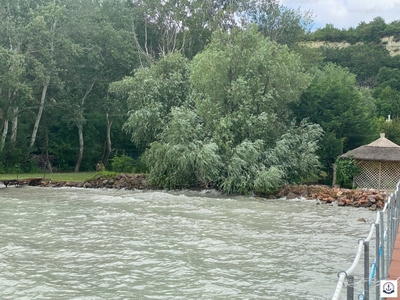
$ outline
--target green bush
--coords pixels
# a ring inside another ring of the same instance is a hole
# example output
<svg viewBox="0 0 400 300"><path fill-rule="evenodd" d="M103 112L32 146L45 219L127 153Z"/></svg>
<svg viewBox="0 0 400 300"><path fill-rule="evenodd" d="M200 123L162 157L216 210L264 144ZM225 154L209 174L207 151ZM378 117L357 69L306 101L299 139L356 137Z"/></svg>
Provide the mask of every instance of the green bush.
<svg viewBox="0 0 400 300"><path fill-rule="evenodd" d="M149 173L149 170L145 162L145 158L144 160L143 156L141 156L134 160L134 165L133 169L134 173L140 173L145 174Z"/></svg>
<svg viewBox="0 0 400 300"><path fill-rule="evenodd" d="M357 161L352 158L348 159L342 159L338 158L336 161L337 168L336 183L343 187L350 188L352 188L353 177L359 174L361 170L357 165L356 162Z"/></svg>
<svg viewBox="0 0 400 300"><path fill-rule="evenodd" d="M122 172L131 173L133 172L134 164L133 166L134 160L134 159L124 154L120 156L115 156L112 160L111 164L113 172Z"/></svg>

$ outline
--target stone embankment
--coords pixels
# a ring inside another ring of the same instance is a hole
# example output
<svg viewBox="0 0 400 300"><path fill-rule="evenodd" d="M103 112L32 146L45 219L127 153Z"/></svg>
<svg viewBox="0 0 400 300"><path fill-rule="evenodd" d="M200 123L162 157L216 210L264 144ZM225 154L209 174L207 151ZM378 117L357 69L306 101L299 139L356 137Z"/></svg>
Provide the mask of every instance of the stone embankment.
<svg viewBox="0 0 400 300"><path fill-rule="evenodd" d="M134 175L128 174L122 174L113 176L109 175L103 175L98 174L94 178L87 180L84 182L59 182L61 181L53 182L51 180L45 181L46 180L41 181L40 185L44 187L73 187L96 188L133 189L142 189L147 188L147 182L146 175L138 174Z"/></svg>
<svg viewBox="0 0 400 300"><path fill-rule="evenodd" d="M388 192L385 190L373 190L349 189L331 188L327 186L315 185L283 185L275 196L279 198L283 197L287 197L287 199L293 199L303 197L309 200L313 199L317 199L323 204L336 202L340 206L369 207L373 210L384 207L384 203L388 200Z"/></svg>
<svg viewBox="0 0 400 300"><path fill-rule="evenodd" d="M330 188L331 187L320 185L283 185L278 192L267 198L282 198L293 199L303 197L309 200L316 199L323 204L336 202L340 206L368 207L373 210L383 208L389 193L385 190L370 190ZM129 174L112 175L108 174L99 174L84 182L53 182L50 180L41 180L40 185L44 187L72 187L95 188L126 189L157 189L157 187L151 187L147 185L147 180L146 175L142 174L133 175Z"/></svg>

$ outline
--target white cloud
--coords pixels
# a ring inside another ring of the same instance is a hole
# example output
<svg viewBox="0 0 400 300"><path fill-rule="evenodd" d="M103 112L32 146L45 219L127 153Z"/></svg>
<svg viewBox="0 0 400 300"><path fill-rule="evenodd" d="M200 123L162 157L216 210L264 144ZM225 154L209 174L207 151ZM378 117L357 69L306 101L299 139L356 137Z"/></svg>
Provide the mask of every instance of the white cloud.
<svg viewBox="0 0 400 300"><path fill-rule="evenodd" d="M386 23L389 23L400 18L400 0L341 0L337 1L333 0L281 0L281 3L286 6L293 8L301 7L301 10L312 10L316 16L315 21L317 27L323 27L328 23L334 24L335 27L340 28L356 27L361 21L369 22L379 16L385 19Z"/></svg>

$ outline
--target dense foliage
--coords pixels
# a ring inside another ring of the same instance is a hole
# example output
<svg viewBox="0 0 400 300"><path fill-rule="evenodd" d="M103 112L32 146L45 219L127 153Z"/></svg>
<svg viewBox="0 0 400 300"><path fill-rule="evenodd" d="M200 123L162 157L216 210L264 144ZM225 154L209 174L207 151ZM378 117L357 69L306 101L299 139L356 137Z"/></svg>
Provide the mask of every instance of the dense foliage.
<svg viewBox="0 0 400 300"><path fill-rule="evenodd" d="M369 23L362 22L355 28L339 30L330 25L310 33L313 17L311 12L303 12L285 7L275 0L261 1L252 0L224 1L216 0L176 1L64 0L16 1L0 0L0 172L52 170L91 170L100 161L109 169L149 173L151 182L168 187L190 185L215 186L227 192L270 191L283 182L300 182L310 175L320 175L319 166L328 174L332 174L332 165L341 153L374 140L381 130L397 144L400 133L400 55L390 55L381 38L393 36L394 42L400 38L399 20L388 24L379 16ZM309 41L348 42L350 47L310 49L302 43Z"/></svg>
<svg viewBox="0 0 400 300"><path fill-rule="evenodd" d="M192 90L185 103L172 109L168 122L156 141L151 144L145 155L150 171L150 181L157 185L174 186L197 184L204 186L215 185L227 193L248 191L267 192L275 188L284 181L295 181L308 174L317 170L319 164L316 154L317 142L322 133L320 126L303 122L299 125L291 125L288 112L289 103L296 102L309 83L311 77L302 71L300 57L294 53L262 36L256 28L245 30L235 30L232 34L221 35L216 32L207 48L193 59L190 79Z"/></svg>
<svg viewBox="0 0 400 300"><path fill-rule="evenodd" d="M40 168L75 171L93 169L97 162L102 161L105 166L118 150L134 158L138 157L149 143L153 142L167 123L172 107L181 105L186 98L188 88L179 84L188 84L188 62L207 45L214 30L223 30L256 22L262 32L281 43L293 42L309 30L310 19L308 15L282 6L273 0L262 3L255 1L182 1L178 3L172 1L68 0L12 1L0 0L0 172L12 172L18 164L25 172L36 171ZM140 105L129 96L130 84L142 90L140 97L146 95ZM162 67L158 60L178 51L184 55ZM110 92L109 85L133 73L135 75L123 84L115 84ZM163 72L162 68L169 70L172 76L163 78L158 77L159 72ZM158 114L162 115L161 121L157 125L153 122ZM152 97L158 97L156 103L145 102ZM271 16L260 20L255 17L266 15ZM158 66L158 70L149 71L153 65ZM135 143L131 143L130 135Z"/></svg>
<svg viewBox="0 0 400 300"><path fill-rule="evenodd" d="M357 161L355 159L351 158L349 159L338 159L336 160L337 172L337 181L336 181L340 186L348 188L352 188L353 182L353 177L359 174L361 170L360 169L357 165Z"/></svg>
<svg viewBox="0 0 400 300"><path fill-rule="evenodd" d="M376 133L376 128L373 114L370 109L365 104L364 98L366 95L359 91L355 84L356 80L355 75L351 74L348 70L330 63L319 69L315 70L314 79L306 91L302 94L300 102L293 107L293 109L298 119L309 118L310 121L321 125L325 132L324 136L320 143L320 149L318 153L325 170L329 173L337 157L341 154L364 144L370 140L370 135Z"/></svg>
<svg viewBox="0 0 400 300"><path fill-rule="evenodd" d="M106 138L112 135L114 148L126 148L130 153L134 151L132 145L126 142L120 127L126 118L120 111L125 106L109 98L108 84L120 79L139 64L131 35L131 27L128 22L131 13L126 4L120 1L78 1L74 0L58 1L49 0L37 1L10 1L0 0L0 116L1 120L0 159L0 171L11 172L17 163L25 171L35 171L38 167L62 170L94 169L95 164L101 159L106 164L112 148L106 146L111 139Z"/></svg>

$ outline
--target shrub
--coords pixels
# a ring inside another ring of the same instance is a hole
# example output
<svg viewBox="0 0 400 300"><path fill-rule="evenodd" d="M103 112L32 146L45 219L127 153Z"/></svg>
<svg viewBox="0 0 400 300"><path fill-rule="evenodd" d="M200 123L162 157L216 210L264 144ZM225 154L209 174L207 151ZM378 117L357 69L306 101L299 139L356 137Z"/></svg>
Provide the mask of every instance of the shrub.
<svg viewBox="0 0 400 300"><path fill-rule="evenodd" d="M336 183L343 187L352 188L352 185L353 177L359 174L361 170L360 169L357 165L355 160L353 158L347 159L343 159L337 158L336 162L337 168Z"/></svg>
<svg viewBox="0 0 400 300"><path fill-rule="evenodd" d="M149 173L149 170L147 166L144 158L142 157L144 156L141 156L134 160L134 165L133 169L134 173Z"/></svg>
<svg viewBox="0 0 400 300"><path fill-rule="evenodd" d="M113 172L124 172L131 173L133 170L133 162L134 162L133 158L129 157L124 154L120 156L115 156L112 160L111 164Z"/></svg>

